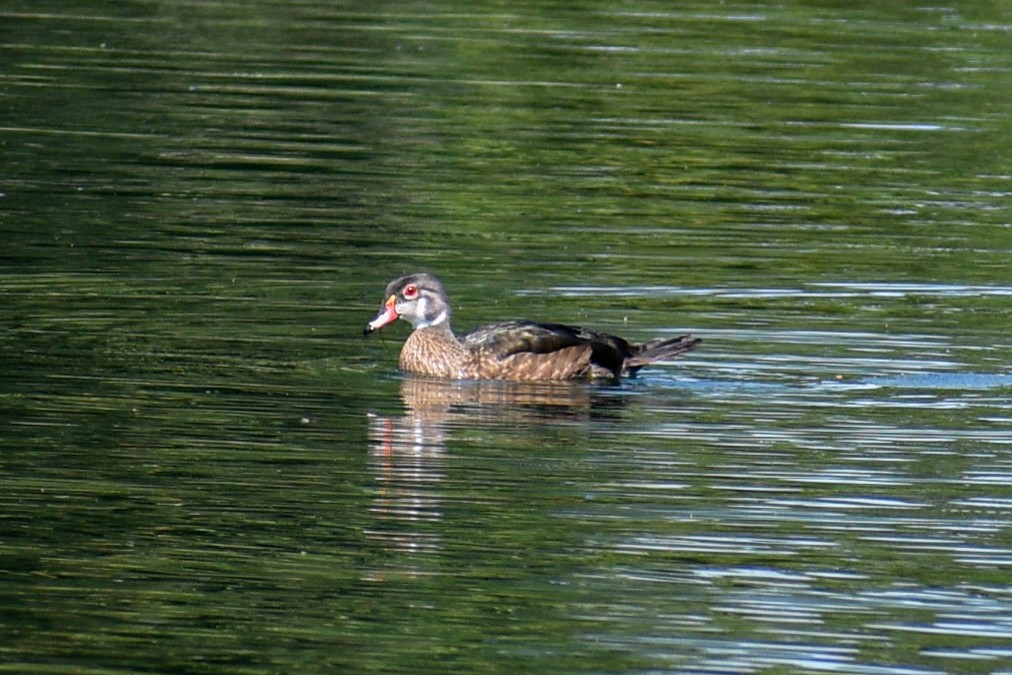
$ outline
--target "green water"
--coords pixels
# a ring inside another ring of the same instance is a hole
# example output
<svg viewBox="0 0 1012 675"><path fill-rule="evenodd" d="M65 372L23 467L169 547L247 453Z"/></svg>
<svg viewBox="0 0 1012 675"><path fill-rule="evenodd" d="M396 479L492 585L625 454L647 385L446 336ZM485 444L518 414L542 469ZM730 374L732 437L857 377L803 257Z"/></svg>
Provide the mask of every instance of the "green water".
<svg viewBox="0 0 1012 675"><path fill-rule="evenodd" d="M867 673L1004 672L1012 655L1012 402L1010 398L1009 7L1004 3L521 3L13 2L0 9L0 402L0 670L12 672L853 672ZM406 325L362 338L390 277L425 268L445 279L459 329L509 317L564 321L641 339L690 331L705 338L701 349L616 387L443 384L400 378L395 368Z"/></svg>

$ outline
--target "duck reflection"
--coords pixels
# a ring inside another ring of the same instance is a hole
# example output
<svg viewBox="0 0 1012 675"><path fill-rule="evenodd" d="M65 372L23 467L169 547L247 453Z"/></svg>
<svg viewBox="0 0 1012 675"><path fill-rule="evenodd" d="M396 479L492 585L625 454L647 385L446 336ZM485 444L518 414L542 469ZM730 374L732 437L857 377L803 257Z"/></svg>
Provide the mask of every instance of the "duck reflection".
<svg viewBox="0 0 1012 675"><path fill-rule="evenodd" d="M515 383L500 381L456 381L418 377L409 377L402 382L401 395L410 416L431 425L440 426L448 423L480 420L492 423L512 420L519 421L544 421L570 419L575 415L579 417L589 415L592 399L590 386L584 383L549 382L545 383Z"/></svg>
<svg viewBox="0 0 1012 675"><path fill-rule="evenodd" d="M440 485L446 478L447 440L454 430L484 428L492 433L524 423L537 424L586 420L594 413L616 406L617 398L594 396L595 388L584 383L519 383L496 381L456 381L407 376L401 383L401 395L405 408L404 415L389 417L369 415L368 426L370 466L378 490L371 510L377 522L366 534L383 543L388 550L424 556L441 548L442 493Z"/></svg>

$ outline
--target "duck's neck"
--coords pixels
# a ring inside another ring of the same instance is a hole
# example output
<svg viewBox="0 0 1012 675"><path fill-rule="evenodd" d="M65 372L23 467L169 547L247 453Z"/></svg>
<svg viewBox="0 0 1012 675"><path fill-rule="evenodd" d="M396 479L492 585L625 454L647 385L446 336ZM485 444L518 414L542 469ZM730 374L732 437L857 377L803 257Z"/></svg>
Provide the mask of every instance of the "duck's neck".
<svg viewBox="0 0 1012 675"><path fill-rule="evenodd" d="M461 344L454 334L449 320L447 319L437 323L436 322L415 328L412 332L411 337L422 334L426 340L430 340L451 341L457 344Z"/></svg>
<svg viewBox="0 0 1012 675"><path fill-rule="evenodd" d="M450 320L450 315L448 309L444 308L440 313L430 320L419 320L414 326L415 330L446 326L449 330ZM423 298L419 301L423 303L422 308L424 314L424 303L427 299Z"/></svg>

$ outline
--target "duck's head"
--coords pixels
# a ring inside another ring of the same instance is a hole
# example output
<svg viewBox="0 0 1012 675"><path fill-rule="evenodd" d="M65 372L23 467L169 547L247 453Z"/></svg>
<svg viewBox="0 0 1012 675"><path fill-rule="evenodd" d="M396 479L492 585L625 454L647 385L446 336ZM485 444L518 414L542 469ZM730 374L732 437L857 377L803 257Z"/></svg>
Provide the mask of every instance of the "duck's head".
<svg viewBox="0 0 1012 675"><path fill-rule="evenodd" d="M383 306L378 315L364 327L364 335L378 330L400 318L409 322L415 330L448 323L450 315L450 306L442 284L435 276L425 273L414 273L397 278L388 284L384 295L385 299Z"/></svg>

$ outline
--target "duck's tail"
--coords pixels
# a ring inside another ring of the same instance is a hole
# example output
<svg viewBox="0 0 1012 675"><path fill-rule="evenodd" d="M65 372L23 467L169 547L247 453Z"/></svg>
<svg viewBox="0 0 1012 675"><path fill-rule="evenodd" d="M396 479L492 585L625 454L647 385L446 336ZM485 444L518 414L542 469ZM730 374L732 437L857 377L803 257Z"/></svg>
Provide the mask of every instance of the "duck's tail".
<svg viewBox="0 0 1012 675"><path fill-rule="evenodd" d="M624 368L630 375L634 375L640 368L654 362L672 357L694 349L703 340L688 334L668 338L658 338L639 345L631 345L633 353L624 363Z"/></svg>

